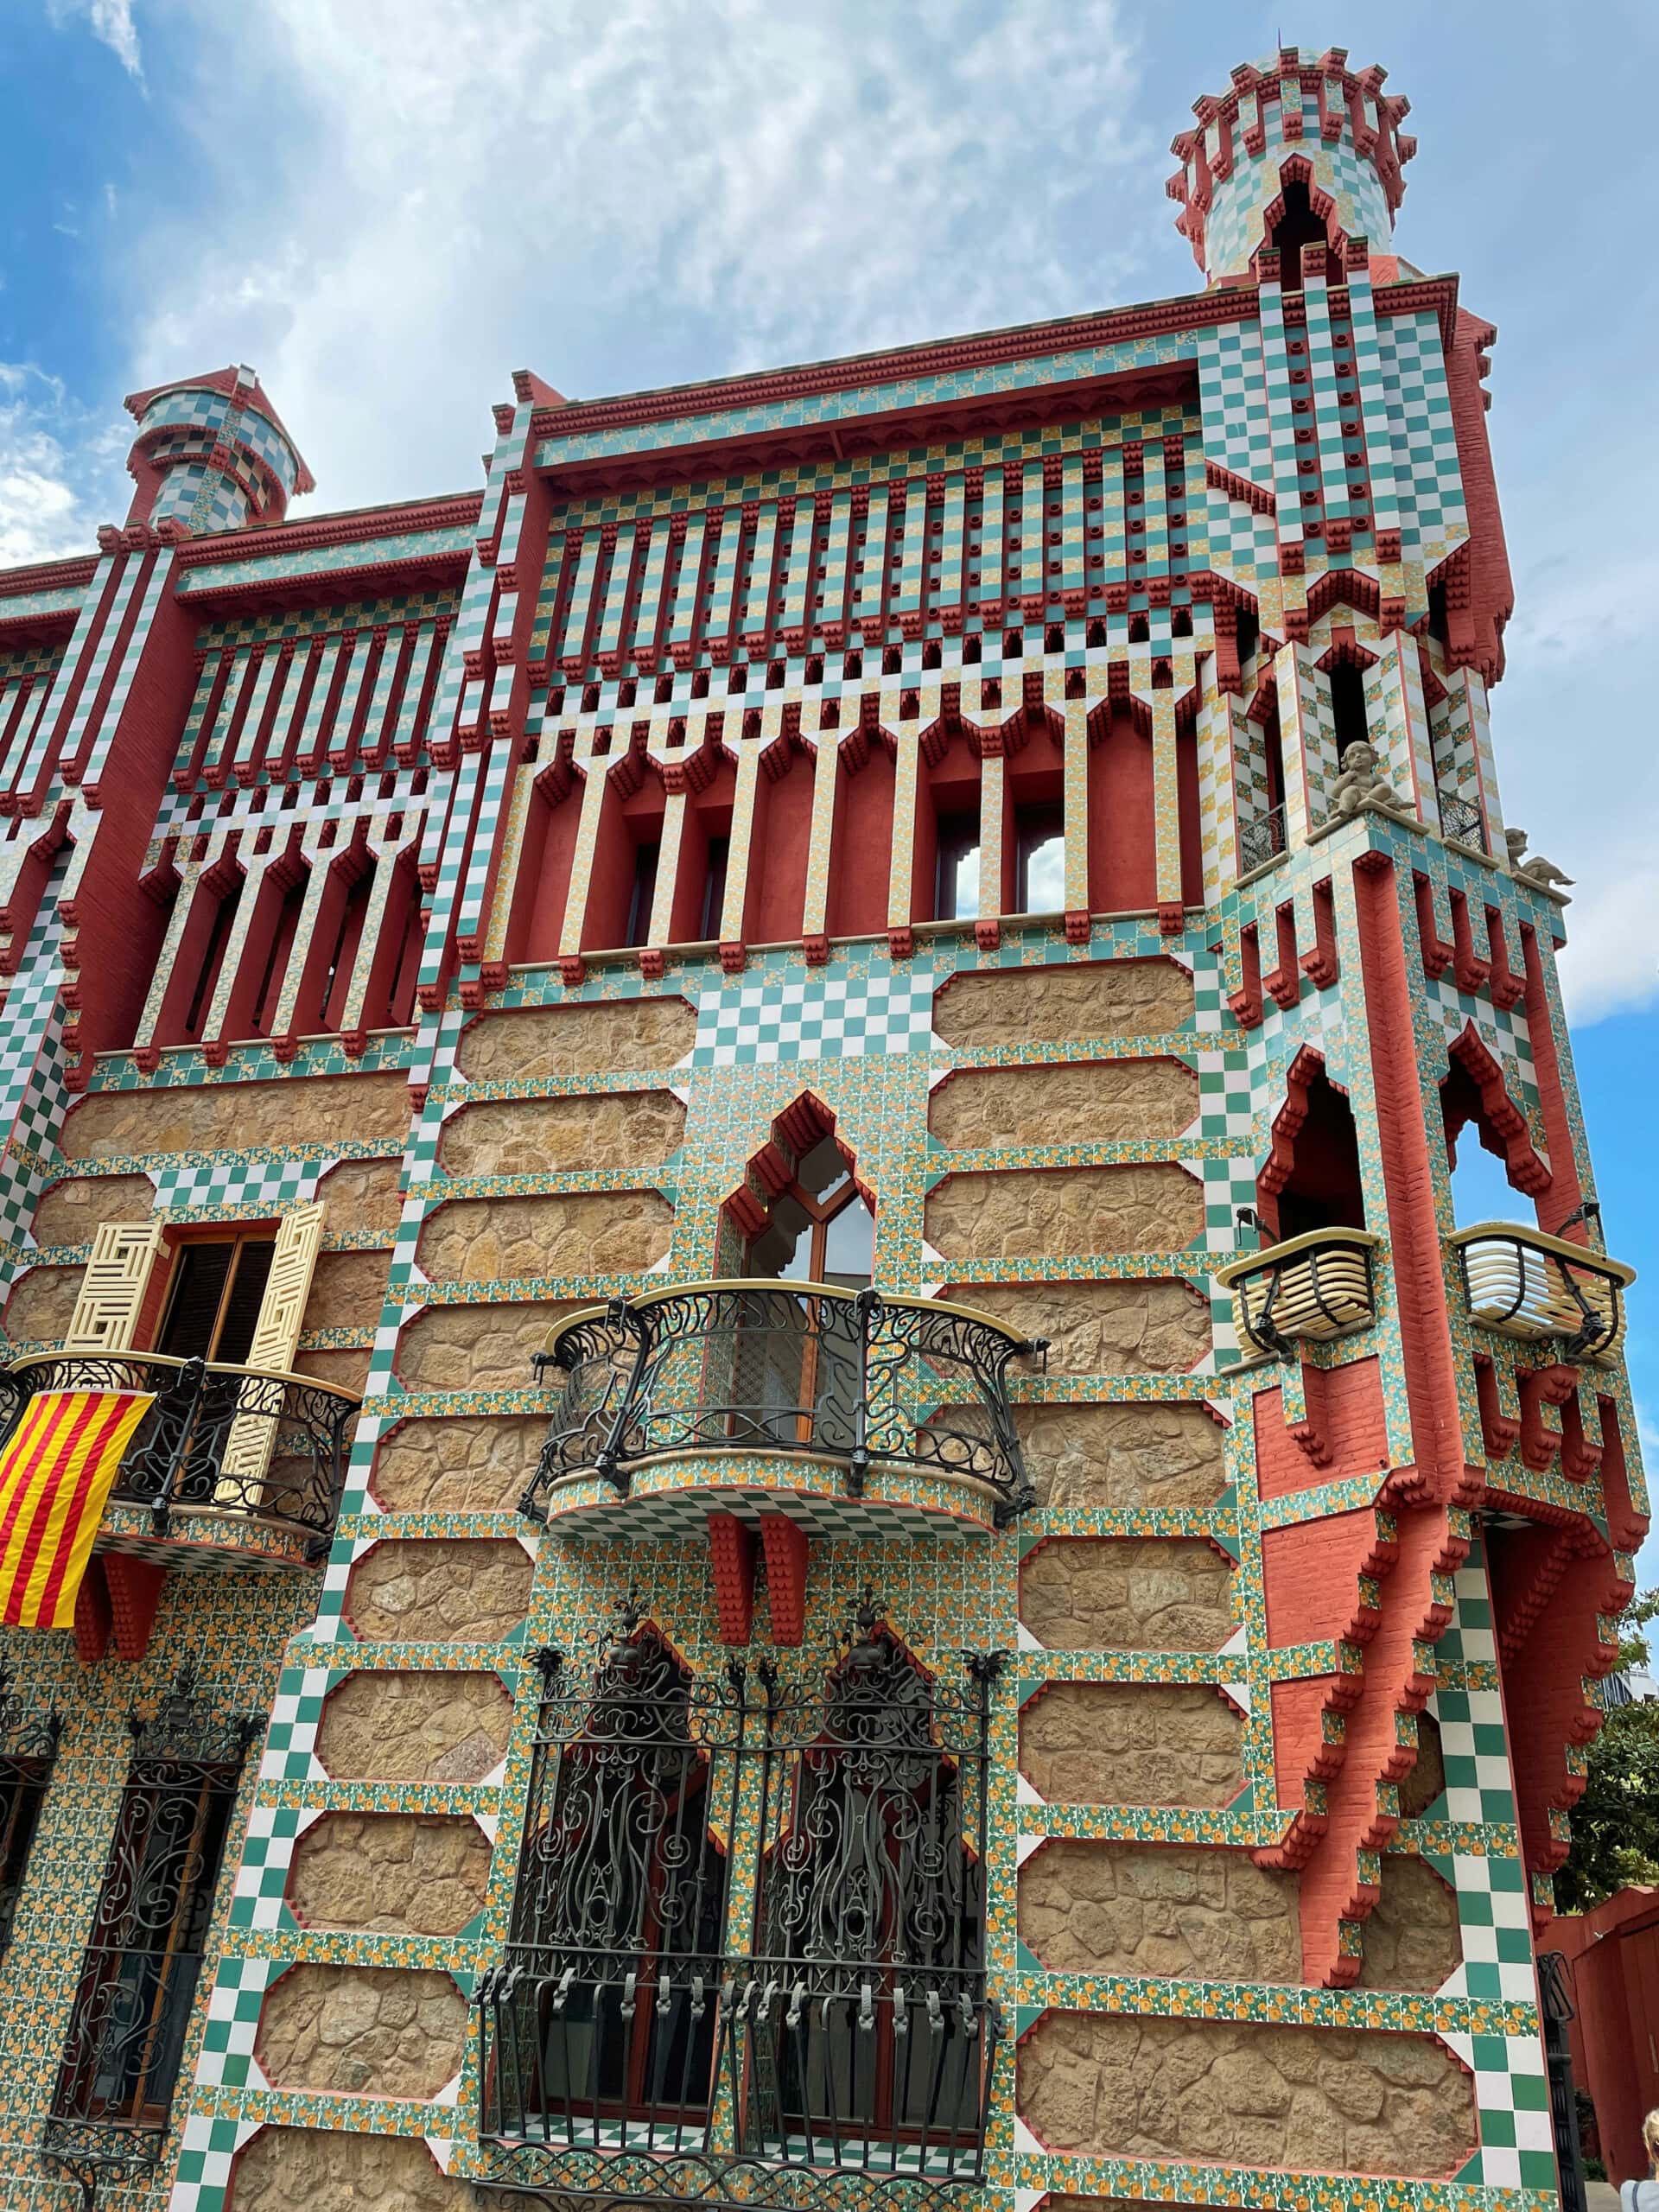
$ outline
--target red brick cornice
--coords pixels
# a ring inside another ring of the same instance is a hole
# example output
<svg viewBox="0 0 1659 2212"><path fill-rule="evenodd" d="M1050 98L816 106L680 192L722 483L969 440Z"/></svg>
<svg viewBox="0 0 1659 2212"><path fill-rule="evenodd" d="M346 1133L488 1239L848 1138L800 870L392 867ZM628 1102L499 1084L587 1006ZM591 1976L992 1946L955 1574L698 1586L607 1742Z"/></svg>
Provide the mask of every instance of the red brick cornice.
<svg viewBox="0 0 1659 2212"><path fill-rule="evenodd" d="M474 528L481 512L482 494L467 493L378 509L356 510L270 526L219 532L180 548L180 567L194 569L226 562L306 551L448 527Z"/></svg>
<svg viewBox="0 0 1659 2212"><path fill-rule="evenodd" d="M5 620L4 601L10 596L84 587L92 582L97 571L97 555L73 557L0 572L0 620Z"/></svg>
<svg viewBox="0 0 1659 2212"><path fill-rule="evenodd" d="M983 367L1014 359L1249 319L1257 313L1255 292L1242 288L1196 294L1096 315L1021 326L893 351L848 357L746 377L671 387L537 411L532 426L537 437L563 437L688 415L708 414L921 376Z"/></svg>

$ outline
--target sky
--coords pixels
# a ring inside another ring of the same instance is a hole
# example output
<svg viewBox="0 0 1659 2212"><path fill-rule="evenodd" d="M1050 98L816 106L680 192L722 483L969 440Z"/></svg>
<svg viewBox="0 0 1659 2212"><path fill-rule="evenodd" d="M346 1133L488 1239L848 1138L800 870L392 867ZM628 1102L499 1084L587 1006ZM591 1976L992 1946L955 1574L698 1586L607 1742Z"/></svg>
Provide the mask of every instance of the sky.
<svg viewBox="0 0 1659 2212"><path fill-rule="evenodd" d="M1464 304L1497 323L1490 419L1518 600L1493 713L1505 813L1576 881L1562 964L1610 1249L1644 1271L1632 1306L1631 1373L1659 1465L1659 1201L1643 1152L1659 1073L1659 757L1643 653L1659 595L1659 441L1652 438L1659 263L1650 248L1651 165L1639 107L1618 130L1562 88L1615 65L1631 85L1659 73L1659 9L1632 0L1571 10L1538 0L1278 0L1268 9L1224 0L0 0L0 566L88 547L96 525L126 513L127 391L238 360L254 365L319 480L302 514L474 486L513 368L531 366L567 396L589 397L1191 291L1198 278L1163 191L1170 139L1233 65L1292 40L1382 64L1421 142L1395 239L1418 267L1460 273ZM1659 1538L1643 1556L1644 1580L1659 1582Z"/></svg>

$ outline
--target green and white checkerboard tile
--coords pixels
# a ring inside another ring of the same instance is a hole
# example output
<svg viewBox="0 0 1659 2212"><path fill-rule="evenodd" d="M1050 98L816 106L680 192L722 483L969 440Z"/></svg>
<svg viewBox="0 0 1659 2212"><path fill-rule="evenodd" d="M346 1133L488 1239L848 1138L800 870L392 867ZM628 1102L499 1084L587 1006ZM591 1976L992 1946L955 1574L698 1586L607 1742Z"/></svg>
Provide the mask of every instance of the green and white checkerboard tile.
<svg viewBox="0 0 1659 2212"><path fill-rule="evenodd" d="M757 976L700 994L696 1039L690 1058L693 1068L715 1068L925 1051L932 1046L931 1017L936 978L932 968L897 963L867 973L831 969Z"/></svg>
<svg viewBox="0 0 1659 2212"><path fill-rule="evenodd" d="M235 2155L258 2129L256 2122L193 2113L187 2120L175 2183L168 2201L168 2212L217 2212L225 2202Z"/></svg>
<svg viewBox="0 0 1659 2212"><path fill-rule="evenodd" d="M256 1804L251 1811L245 1844L232 1892L229 1924L232 1930L272 1929L283 1924L283 1902L295 1844L300 1834L321 1816L320 1811Z"/></svg>
<svg viewBox="0 0 1659 2212"><path fill-rule="evenodd" d="M342 1671L322 1666L284 1667L272 1707L260 1769L261 1783L281 1783L327 1778L315 1756L315 1743L324 1699L343 1677Z"/></svg>

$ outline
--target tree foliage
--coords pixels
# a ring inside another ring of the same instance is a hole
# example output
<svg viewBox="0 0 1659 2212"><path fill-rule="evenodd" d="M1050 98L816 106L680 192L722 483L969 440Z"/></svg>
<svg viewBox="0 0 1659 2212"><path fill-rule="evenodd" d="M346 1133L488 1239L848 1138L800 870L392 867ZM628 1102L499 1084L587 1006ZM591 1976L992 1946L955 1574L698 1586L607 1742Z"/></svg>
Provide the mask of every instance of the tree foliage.
<svg viewBox="0 0 1659 2212"><path fill-rule="evenodd" d="M1571 1816L1573 1843L1567 1859L1554 1879L1558 1910L1586 1910L1621 1887L1635 1884L1659 1884L1659 1701L1641 1701L1611 1710L1589 1750L1587 1789ZM1659 1615L1659 1591L1650 1591L1633 1604L1624 1618L1619 1664L1627 1669L1645 1666L1649 1653L1643 1630Z"/></svg>

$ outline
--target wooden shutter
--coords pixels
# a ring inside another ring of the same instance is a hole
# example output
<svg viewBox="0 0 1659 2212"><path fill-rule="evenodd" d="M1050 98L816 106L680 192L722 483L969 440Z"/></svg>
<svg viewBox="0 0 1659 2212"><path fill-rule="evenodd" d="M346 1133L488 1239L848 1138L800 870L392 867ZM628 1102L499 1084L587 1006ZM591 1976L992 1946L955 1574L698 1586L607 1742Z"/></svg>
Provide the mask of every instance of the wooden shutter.
<svg viewBox="0 0 1659 2212"><path fill-rule="evenodd" d="M114 1354L131 1349L140 1311L162 1243L162 1224L155 1220L136 1224L105 1223L99 1225L64 1346L65 1351Z"/></svg>
<svg viewBox="0 0 1659 2212"><path fill-rule="evenodd" d="M326 1208L321 1202L298 1206L281 1220L262 1305L245 1364L258 1372L291 1370L323 1230ZM238 1417L231 1428L222 1464L224 1502L240 1501L263 1476L276 1443L276 1423L260 1416Z"/></svg>

